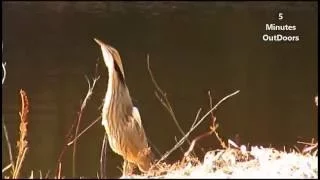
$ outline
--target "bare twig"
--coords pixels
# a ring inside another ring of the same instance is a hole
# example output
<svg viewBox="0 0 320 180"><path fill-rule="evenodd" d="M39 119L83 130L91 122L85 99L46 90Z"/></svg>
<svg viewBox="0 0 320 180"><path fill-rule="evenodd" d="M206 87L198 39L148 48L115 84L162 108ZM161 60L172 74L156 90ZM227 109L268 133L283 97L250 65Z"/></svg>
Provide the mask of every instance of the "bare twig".
<svg viewBox="0 0 320 180"><path fill-rule="evenodd" d="M27 116L29 112L29 104L27 96L25 92L26 91L20 90L21 100L22 103L21 112L19 112L20 118L20 128L19 126L20 134L20 138L18 142L17 141L18 151L18 156L16 161L16 165L13 174L13 178L15 179L19 177L20 170L28 148L27 146L28 142L26 139L27 135L27 126L28 122L27 120Z"/></svg>
<svg viewBox="0 0 320 180"><path fill-rule="evenodd" d="M316 143L310 142L312 143L307 142L297 141L297 143L305 145L314 146L312 145L318 144Z"/></svg>
<svg viewBox="0 0 320 180"><path fill-rule="evenodd" d="M149 140L151 139L148 139L148 142L157 153L161 158L162 154L158 148Z"/></svg>
<svg viewBox="0 0 320 180"><path fill-rule="evenodd" d="M33 170L31 170L31 174L29 178L29 179L33 179L34 177L33 173L34 175Z"/></svg>
<svg viewBox="0 0 320 180"><path fill-rule="evenodd" d="M174 151L183 144L192 131L202 123L205 119L213 110L217 109L218 106L223 102L232 96L233 96L239 93L240 91L238 90L228 95L222 99L212 108L193 126L190 129L186 134L185 136L181 138L179 142L170 150L165 153L161 158L161 159L157 161L158 162L154 164L154 166L157 165L165 159Z"/></svg>
<svg viewBox="0 0 320 180"><path fill-rule="evenodd" d="M89 129L94 125L100 120L101 120L101 116L100 116L97 118L85 128L77 135L79 136L76 136L73 140L68 143L67 142L67 146L68 146L72 145L75 141L76 140L80 138L80 136L81 136Z"/></svg>
<svg viewBox="0 0 320 180"><path fill-rule="evenodd" d="M100 177L101 179L105 179L106 177L106 158L107 144L108 140L106 132L103 139L102 147L101 148L100 163Z"/></svg>
<svg viewBox="0 0 320 180"><path fill-rule="evenodd" d="M2 66L4 75L3 75L2 79L2 83L3 85L6 77L6 70L5 65L7 64L2 62ZM3 52L3 41L2 43L2 54Z"/></svg>
<svg viewBox="0 0 320 180"><path fill-rule="evenodd" d="M12 169L12 173L14 170L14 164L11 145L9 138L7 129L5 123L4 118L3 120L3 125L4 133L6 140L8 148L8 152L10 160L10 165L12 166L10 166Z"/></svg>
<svg viewBox="0 0 320 180"><path fill-rule="evenodd" d="M239 145L230 139L228 139L228 143L229 149L232 145L234 148L240 149ZM218 136L216 137L219 139L220 143L222 142L222 144L221 144L223 148L226 149L227 149L227 147L220 137Z"/></svg>
<svg viewBox="0 0 320 180"><path fill-rule="evenodd" d="M9 168L13 166L11 163L2 169L2 173L3 173L9 169Z"/></svg>
<svg viewBox="0 0 320 180"><path fill-rule="evenodd" d="M209 102L210 107L211 109L213 105L212 100L211 92L209 91L208 90ZM213 121L213 125L214 124L216 119L212 111L211 113L211 117Z"/></svg>
<svg viewBox="0 0 320 180"><path fill-rule="evenodd" d="M194 139L193 140L190 146L189 147L188 151L186 153L185 151L184 157L189 157L189 156L191 152L192 150L193 152L194 147L196 143L196 142L205 137L210 135L214 132L212 128L211 130L205 133L198 136Z"/></svg>
<svg viewBox="0 0 320 180"><path fill-rule="evenodd" d="M311 146L309 146L303 149L303 153L309 152L318 147L318 143L315 144Z"/></svg>
<svg viewBox="0 0 320 180"><path fill-rule="evenodd" d="M219 135L217 131L217 130L219 126L220 125L216 123L217 118L213 115L213 111L211 111L212 127L210 127L211 131L212 129L217 138L220 143L221 146L225 149L227 148L226 144ZM210 91L208 91L209 100L210 108L212 108L212 99Z"/></svg>
<svg viewBox="0 0 320 180"><path fill-rule="evenodd" d="M198 137L196 137L191 143L187 152L184 153L184 155L185 157L191 155L189 154L193 151L196 141L198 141ZM192 123L191 127L193 127L197 121L199 116L202 109L200 107L199 110L198 110L195 118L193 123ZM178 142L177 139L176 142ZM202 149L201 150L204 152Z"/></svg>
<svg viewBox="0 0 320 180"><path fill-rule="evenodd" d="M67 147L71 145L77 141L79 137L83 134L91 127L98 122L101 118L102 117L98 117L97 119L92 122L89 126L79 133L76 133L74 136L73 140L71 140L72 138L72 134L75 124L76 124L80 123L78 122L79 118L75 119L73 123L66 136L66 139L63 147L61 151L59 156L57 165L56 170L56 176L58 176L58 173L61 173L59 169L62 169L59 167L63 156L65 151L66 151ZM95 77L93 81L93 83L94 83L92 87L90 85L90 83L87 77L86 78L89 84L89 89L87 93L85 100L82 103L82 104L81 108L84 108L86 102L89 98L93 90L94 86L96 82L99 78L98 73L98 63L96 63L95 73ZM91 88L92 88L91 91L90 88ZM82 113L81 109L80 111ZM77 114L80 115L80 113ZM90 91L91 93L89 93Z"/></svg>
<svg viewBox="0 0 320 180"><path fill-rule="evenodd" d="M212 127L209 129L213 130L211 131L214 132L217 138L220 143L220 144L225 150L227 147L225 143L219 135L217 131L217 129L219 126L220 125L216 123L216 118L213 113L213 111L211 111ZM212 101L212 97L210 91L208 91L209 100L210 108L212 109L213 104Z"/></svg>
<svg viewBox="0 0 320 180"><path fill-rule="evenodd" d="M300 149L296 146L294 144L293 148L299 153L301 153Z"/></svg>
<svg viewBox="0 0 320 180"><path fill-rule="evenodd" d="M183 136L185 136L185 132L182 129L178 121L177 120L172 108L172 107L168 99L166 94L160 87L155 79L150 67L149 56L149 54L147 54L147 65L148 71L150 75L152 81L156 89L155 94L155 95L161 103L167 110L170 114L174 121L178 129L182 135ZM189 144L191 143L188 139Z"/></svg>
<svg viewBox="0 0 320 180"><path fill-rule="evenodd" d="M199 109L196 116L194 121L191 127L194 126L198 119L201 111L202 109L203 108L199 108ZM200 146L198 144L199 149L201 150L204 155L205 153L204 149Z"/></svg>
<svg viewBox="0 0 320 180"><path fill-rule="evenodd" d="M44 178L47 179L49 179L49 176L51 172L52 171L48 170L47 171ZM39 170L39 176L41 180L43 176L42 173L42 172L43 171ZM60 174L61 172L61 166L60 168ZM62 176L61 178L63 178Z"/></svg>
<svg viewBox="0 0 320 180"><path fill-rule="evenodd" d="M303 148L302 152L305 153L310 152L314 149L318 147L318 142L316 142L315 144L314 139L313 137L310 143L308 142L297 141L297 143L302 144L307 146Z"/></svg>
<svg viewBox="0 0 320 180"><path fill-rule="evenodd" d="M216 134L216 130L218 127L218 123L217 125L215 124L216 120L216 118L213 114L213 110L211 113L212 123L212 127L210 127L210 131L207 132L198 136L195 138L193 140L187 152L185 152L184 157L184 158L188 158L191 152L192 150L193 152L194 147L196 144L196 142L205 137L210 136L214 131ZM209 101L210 109L214 108L213 107L212 103L212 99L210 91L208 91ZM196 118L197 120L198 115L200 111L199 110ZM194 126L194 123L191 125Z"/></svg>
<svg viewBox="0 0 320 180"><path fill-rule="evenodd" d="M59 169L57 179L61 179L61 162L59 162Z"/></svg>
<svg viewBox="0 0 320 180"><path fill-rule="evenodd" d="M89 129L94 125L100 120L101 120L101 116L99 116L99 117L95 119L92 123L90 123L88 127L84 128L84 130L83 130L79 133L77 137L76 137L72 140L71 141L72 137L71 134L75 123L73 123L66 136L66 141L65 145L60 153L59 157L57 163L58 161L57 168L57 173L60 173L58 172L59 170L59 164L61 163L62 157L67 147L73 144L75 140L79 139L80 137L81 136ZM75 122L77 120L76 118Z"/></svg>
<svg viewBox="0 0 320 180"><path fill-rule="evenodd" d="M75 119L73 123L72 124L72 125L67 134L65 137L65 139L66 137L65 142L61 151L58 158L56 170L56 176L59 176L59 173L61 173L61 167L60 169L62 158L68 146L68 144L67 144L72 138L72 130L74 129L74 125L75 125L77 119Z"/></svg>
<svg viewBox="0 0 320 180"><path fill-rule="evenodd" d="M176 136L174 137L175 143L178 143L178 140ZM182 153L184 152L184 149L180 146L179 148Z"/></svg>
<svg viewBox="0 0 320 180"><path fill-rule="evenodd" d="M200 109L198 110L194 121L191 127L193 127L197 121L201 112L202 108L198 108Z"/></svg>
<svg viewBox="0 0 320 180"><path fill-rule="evenodd" d="M86 105L88 100L89 100L91 96L96 83L98 81L99 77L99 76L93 79L92 87L89 80L87 76L85 76L87 80L89 88L85 98L82 103L81 106L79 113L78 112L78 117L77 124L74 137L77 137L78 135L79 128L82 116L82 114ZM75 169L76 161L76 152L77 140L74 140L73 147L73 156L72 154L73 159L72 172L74 178L76 175L76 167Z"/></svg>
<svg viewBox="0 0 320 180"><path fill-rule="evenodd" d="M2 63L3 73L4 73L2 79L2 83L3 85L6 77L6 68L5 67L6 63Z"/></svg>

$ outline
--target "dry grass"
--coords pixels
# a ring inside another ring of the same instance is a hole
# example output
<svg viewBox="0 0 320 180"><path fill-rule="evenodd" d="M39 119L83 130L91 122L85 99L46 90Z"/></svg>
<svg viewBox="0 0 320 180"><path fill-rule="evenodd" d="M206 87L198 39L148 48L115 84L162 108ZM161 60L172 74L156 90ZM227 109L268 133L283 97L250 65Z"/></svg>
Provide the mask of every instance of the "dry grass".
<svg viewBox="0 0 320 180"><path fill-rule="evenodd" d="M312 141L311 143L303 142L298 142L306 145L303 150L292 150L289 152L276 150L272 148L268 148L253 146L247 151L247 147L238 145L232 141L228 140L228 148L225 142L219 136L217 130L216 118L212 113L213 108L211 103L209 112L199 120L196 119L192 126L193 127L202 121L199 121L211 113L213 123L208 132L198 136L193 140L188 150L184 155L183 159L173 164L169 164L159 161L155 165L157 170L151 170L147 174L141 175L134 175L120 178L318 178L318 155L317 142ZM20 115L20 136L17 144L18 150L17 158L16 162L9 166L5 167L4 172L11 167L13 169L10 175L4 178L20 178L19 174L21 170L24 158L28 149L27 132L29 106L28 97L22 89L20 92L22 105ZM203 160L200 160L196 157L190 154L196 142L200 139L214 133L219 140L223 149L216 150L207 152ZM59 179L64 177L61 174L61 163L60 161L58 174L54 177ZM35 178L33 170L29 178L31 179ZM48 178L42 176L42 172L39 172L39 178Z"/></svg>
<svg viewBox="0 0 320 180"><path fill-rule="evenodd" d="M10 143L8 140L9 139L6 131L6 138L7 142L9 145L9 154L11 161L10 165L3 169L2 172L4 173L9 166L13 168L12 169L10 176L5 176L5 178L11 178L15 179L19 178L20 173L25 156L28 149L27 133L28 131L27 127L28 123L29 103L28 98L25 91L21 90L20 89L21 102L22 106L21 107L21 111L19 112L20 118L19 132L20 132L19 140L17 142L17 146L18 152L15 164L11 158L12 155Z"/></svg>
<svg viewBox="0 0 320 180"><path fill-rule="evenodd" d="M272 148L266 148L254 146L250 150L230 148L212 151L207 152L201 163L196 157L192 157L189 161L185 161L184 163L178 162L172 165L170 165L163 163L160 168L161 171L156 174L139 175L121 178L202 178L304 178L318 178L318 159L317 154L313 153L302 154L295 151L288 152L276 150Z"/></svg>
<svg viewBox="0 0 320 180"><path fill-rule="evenodd" d="M210 110L200 118L201 107L199 110L195 119L187 133L182 130L171 107L170 103L165 94L157 84L151 72L148 58L148 69L158 92L155 94L171 115L183 137L155 163L153 167L148 173L141 175L133 175L120 178L318 178L318 143L313 141L311 143L299 142L306 145L303 150L280 151L272 148L256 147L258 146L247 147L243 145L239 145L229 139L226 143L219 135L217 131L219 126L213 112L227 99L239 93L238 91L228 95L220 100L217 104L213 106L212 99L210 92L208 93L210 102ZM13 159L10 144L4 121L3 125L8 146L10 159L10 164L3 168L2 172L8 174L2 176L5 178L12 178L14 179L21 178L20 174L25 157L28 150L28 146L27 135L28 131L27 127L28 123L29 103L28 98L25 91L21 90L20 93L22 104L20 114L19 139L17 142L17 157L15 163ZM189 148L184 154L183 158L172 164L167 164L164 161L170 154L181 146L187 140L189 135L211 114L212 125L207 132L199 135L189 143ZM221 144L222 149L206 152L204 159L199 160L192 152L198 140L213 134L214 134ZM99 78L93 79L93 85L89 85L89 89L80 109L79 115L76 121L76 131L72 139L68 138L64 149L73 145L74 156L73 161L75 166L76 143L80 136L84 134L90 127L101 119L98 118L86 128L79 132L79 127L81 116L87 101L92 94L95 83ZM105 178L105 143L101 149L100 170L100 177ZM63 178L61 157L59 158L55 178L59 179ZM48 178L48 174L44 177L40 171L37 179ZM32 170L29 179L36 178L35 174ZM315 102L317 106L317 96ZM160 92L162 97L158 96ZM10 173L7 172L11 169Z"/></svg>

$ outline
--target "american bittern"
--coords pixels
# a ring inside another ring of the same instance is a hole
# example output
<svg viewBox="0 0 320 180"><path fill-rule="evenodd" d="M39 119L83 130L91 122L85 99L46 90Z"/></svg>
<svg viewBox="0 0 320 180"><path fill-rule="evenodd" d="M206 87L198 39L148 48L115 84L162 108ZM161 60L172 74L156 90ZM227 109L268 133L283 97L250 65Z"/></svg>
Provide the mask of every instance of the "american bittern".
<svg viewBox="0 0 320 180"><path fill-rule="evenodd" d="M139 167L140 171L144 172L148 171L151 166L152 153L149 147L138 109L134 107L125 81L125 77L120 55L116 49L104 43L97 39L94 39L101 47L103 58L108 70L109 77L108 78L108 88L105 97L102 113L102 124L105 128L107 134L110 147L116 153L122 156L124 160L123 169L124 176L125 175L132 173L132 168L136 165Z"/></svg>

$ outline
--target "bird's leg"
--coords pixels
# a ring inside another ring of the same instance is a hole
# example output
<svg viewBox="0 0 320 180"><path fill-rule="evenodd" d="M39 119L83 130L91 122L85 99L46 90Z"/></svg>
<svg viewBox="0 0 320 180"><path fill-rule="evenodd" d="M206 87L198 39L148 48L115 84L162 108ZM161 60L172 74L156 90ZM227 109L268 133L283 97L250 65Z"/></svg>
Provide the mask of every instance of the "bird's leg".
<svg viewBox="0 0 320 180"><path fill-rule="evenodd" d="M136 166L136 165L126 160L124 160L123 167L123 176L128 176L133 174L134 169Z"/></svg>

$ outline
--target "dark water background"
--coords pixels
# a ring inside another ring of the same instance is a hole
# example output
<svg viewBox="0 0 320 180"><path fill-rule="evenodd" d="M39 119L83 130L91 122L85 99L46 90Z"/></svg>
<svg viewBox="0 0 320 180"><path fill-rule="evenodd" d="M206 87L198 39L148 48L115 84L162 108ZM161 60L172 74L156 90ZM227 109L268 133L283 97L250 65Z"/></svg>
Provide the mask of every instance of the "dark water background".
<svg viewBox="0 0 320 180"><path fill-rule="evenodd" d="M107 85L107 71L101 59L101 51L92 38L97 37L118 49L122 57L128 85L135 104L139 108L146 132L151 141L162 153L174 146L176 138L182 137L171 117L154 95L154 88L146 67L146 53L150 54L151 67L159 84L167 93L177 117L183 129L187 131L192 123L199 108L203 108L202 115L209 109L208 89L213 96L214 103L226 95L239 89L240 93L221 105L216 113L220 135L224 138L232 138L238 133L242 143L269 145L280 147L284 145L291 147L299 140L309 141L313 137L317 138L317 111L313 99L318 92L317 74L318 24L317 13L318 7L315 2L300 3L286 2L263 3L185 2L17 2L2 2L3 60L7 65L7 76L2 89L2 118L6 123L13 146L18 136L18 131L20 100L19 90L24 89L27 93L30 101L29 132L29 151L22 171L24 175L29 175L32 170L40 170L45 174L49 170L53 173L67 133L77 115L81 102L87 91L87 84L85 76L93 77L97 60L99 58L99 73L101 77L85 110L80 129L84 128L100 115L100 107ZM95 177L98 170L100 151L104 130L99 122L78 140L77 167L77 176ZM284 35L300 35L300 41L291 43L272 43L262 41L266 23L297 25L297 30L293 32L280 32ZM108 177L119 176L122 159L108 149ZM71 177L71 147L63 158L63 175ZM220 148L216 138L212 136L199 142L205 150ZM208 119L191 135L191 139L208 130L211 121ZM7 146L2 135L2 167L8 164ZM183 153L178 149L167 161L181 159ZM285 18L281 23L276 19L279 11L284 13ZM198 146L196 151L200 157L204 155ZM186 143L183 148L189 148Z"/></svg>

